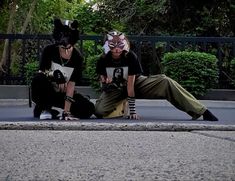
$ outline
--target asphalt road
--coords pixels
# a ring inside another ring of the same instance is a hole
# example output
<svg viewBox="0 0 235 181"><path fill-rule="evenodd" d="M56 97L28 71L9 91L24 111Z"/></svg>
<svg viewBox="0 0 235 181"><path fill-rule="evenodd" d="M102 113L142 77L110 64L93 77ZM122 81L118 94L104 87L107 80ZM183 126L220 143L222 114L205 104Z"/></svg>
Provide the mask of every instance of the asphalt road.
<svg viewBox="0 0 235 181"><path fill-rule="evenodd" d="M201 180L210 181L231 181L235 180L235 132L230 132L196 131L188 132L132 131L61 131L36 130L32 131L27 130L0 130L0 180L8 181L26 181L30 180L37 181L79 180L96 181L123 181L127 180L144 181L197 181Z"/></svg>
<svg viewBox="0 0 235 181"><path fill-rule="evenodd" d="M234 127L235 123L235 102L220 102L214 101L204 102L207 107L219 118L219 122L202 121L201 119L194 121L185 113L176 109L165 101L147 101L137 102L137 110L142 115L142 120L110 119L94 119L80 120L79 122L47 121L40 121L34 118L32 114L33 108L29 108L26 103L22 105L13 101L9 104L0 104L0 181L65 181L69 180L108 181L123 181L127 180L144 181L203 181L235 181L235 131L213 131L209 131L210 126L214 126L212 130L217 130L217 126L222 130L224 125L227 128ZM198 132L196 124L201 125L199 130L205 130ZM91 131L86 131L88 127L92 127ZM151 129L159 131L145 131ZM114 130L127 130L125 131L112 131ZM176 132L176 127L179 127Z"/></svg>
<svg viewBox="0 0 235 181"><path fill-rule="evenodd" d="M220 106L215 106L207 107L219 118L219 122L202 121L202 117L195 121L191 120L191 117L185 113L168 104L166 105L155 106L147 103L137 104L137 111L141 116L141 120L135 121L136 120L116 119L106 119L98 120L100 119L95 119L79 120L82 122L154 122L187 123L209 124L230 125L235 125L235 103L231 106L222 105ZM30 108L26 105L19 105L17 106L13 105L9 106L0 106L0 121L38 121L38 119L33 118L33 108Z"/></svg>

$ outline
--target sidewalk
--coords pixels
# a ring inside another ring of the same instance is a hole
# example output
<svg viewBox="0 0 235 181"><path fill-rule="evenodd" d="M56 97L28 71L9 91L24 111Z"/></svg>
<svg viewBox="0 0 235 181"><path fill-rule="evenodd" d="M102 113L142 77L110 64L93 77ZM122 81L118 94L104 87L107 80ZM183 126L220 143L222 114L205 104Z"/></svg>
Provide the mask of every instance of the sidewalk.
<svg viewBox="0 0 235 181"><path fill-rule="evenodd" d="M25 181L39 180L48 181L68 180L72 181L76 180L93 181L125 181L129 180L142 181L209 181L233 181L235 177L235 156L234 152L235 148L235 131L204 131L178 132L156 131L78 131L26 130L0 130L0 143L1 147L0 162L0 180L11 181L16 181L20 180Z"/></svg>
<svg viewBox="0 0 235 181"><path fill-rule="evenodd" d="M32 113L33 107L29 108L27 99L0 99L0 129L3 130L52 130L90 130L133 131L189 131L198 130L231 131L235 131L235 101L220 101L202 100L200 101L219 117L219 121L217 122L204 121L201 119L193 121L183 112L178 110L165 100L152 100L140 99L136 100L137 109L140 114L141 112L142 119L138 120L128 120L123 118L107 119L97 119L94 117L91 119L84 119L77 121L61 121L57 120L43 121L33 118ZM92 99L93 103L97 99ZM9 115L4 117L4 114Z"/></svg>
<svg viewBox="0 0 235 181"><path fill-rule="evenodd" d="M199 100L200 102L208 107L213 108L221 108L219 107L228 108L235 108L235 101L229 101L211 100ZM167 107L172 106L168 101L161 99L152 100L150 99L138 99L137 98L136 103L138 106L144 106L149 107L154 106ZM25 106L29 105L29 100L27 99L0 99L0 107L3 106ZM91 99L92 102L95 103L96 99Z"/></svg>
<svg viewBox="0 0 235 181"><path fill-rule="evenodd" d="M142 115L142 120L129 120L121 118L113 119L82 119L78 121L61 121L57 120L43 121L33 118L32 112L34 106L30 108L28 103L28 99L0 99L0 134L1 138L0 142L2 154L0 156L0 180L111 180L115 179L120 180L192 180L196 181L203 180L234 180L235 176L234 172L235 160L234 154L235 146L235 101L222 101L200 100L206 106L219 118L219 122L204 121L201 119L194 121L185 113L177 109L165 100L136 100L137 111ZM95 102L96 98L91 100Z"/></svg>

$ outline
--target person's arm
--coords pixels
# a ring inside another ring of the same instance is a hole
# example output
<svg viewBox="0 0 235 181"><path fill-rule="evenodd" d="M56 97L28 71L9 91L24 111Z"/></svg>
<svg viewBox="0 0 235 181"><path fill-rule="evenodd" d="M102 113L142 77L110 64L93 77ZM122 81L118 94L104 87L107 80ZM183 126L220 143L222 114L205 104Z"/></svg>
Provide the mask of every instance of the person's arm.
<svg viewBox="0 0 235 181"><path fill-rule="evenodd" d="M66 112L70 112L71 103L74 101L73 98L75 87L75 82L69 81L67 84L66 93L66 97L64 107L64 111Z"/></svg>
<svg viewBox="0 0 235 181"><path fill-rule="evenodd" d="M128 76L127 87L128 97L135 97L134 85L135 81L135 75L130 75Z"/></svg>
<svg viewBox="0 0 235 181"><path fill-rule="evenodd" d="M74 102L75 103L74 95L75 89L76 84L79 84L81 79L82 79L82 61L83 59L79 53L74 49L73 53L74 53L71 58L71 62L72 60L74 63L72 66L74 69L69 80L65 85L66 85L65 94L66 92L65 99L64 110L62 115L62 119L67 120L76 120L80 119L71 114L71 106Z"/></svg>
<svg viewBox="0 0 235 181"><path fill-rule="evenodd" d="M70 80L67 84L66 93L65 99L64 110L62 116L62 118L60 119L67 120L79 120L79 118L73 116L70 111L71 107L71 104L75 102L75 100L73 98L75 87L75 82L71 81Z"/></svg>
<svg viewBox="0 0 235 181"><path fill-rule="evenodd" d="M135 100L135 92L134 88L135 80L135 75L129 75L128 78L127 85L128 101L130 113L130 117L128 118L133 119L138 119L140 118L138 114L136 113Z"/></svg>

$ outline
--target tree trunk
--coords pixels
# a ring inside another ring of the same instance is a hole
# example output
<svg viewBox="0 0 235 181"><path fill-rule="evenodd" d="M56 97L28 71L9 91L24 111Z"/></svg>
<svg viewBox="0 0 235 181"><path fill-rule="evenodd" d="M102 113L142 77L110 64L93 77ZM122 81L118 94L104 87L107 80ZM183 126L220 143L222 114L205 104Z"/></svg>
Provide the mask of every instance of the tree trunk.
<svg viewBox="0 0 235 181"><path fill-rule="evenodd" d="M33 12L36 6L37 0L34 0L31 4L30 8L23 25L21 30L20 33L23 34L24 34L26 30L28 25L29 25ZM4 47L0 64L0 72L5 72L4 67L8 58L9 41L7 38L5 41ZM14 21L14 17L16 13L16 0L14 0L11 4L10 16L8 24L7 33L8 34L12 33L12 26ZM13 52L13 54L15 53L17 52Z"/></svg>
<svg viewBox="0 0 235 181"><path fill-rule="evenodd" d="M23 34L24 34L28 25L29 24L34 10L37 2L37 0L34 0L31 4L30 8L25 20L22 28L20 33Z"/></svg>
<svg viewBox="0 0 235 181"><path fill-rule="evenodd" d="M2 56L0 63L0 73L3 72L5 72L4 67L6 64L6 60L7 60L9 55L8 54L9 45L9 41L10 40L6 39L4 45ZM10 16L7 29L7 34L13 33L12 32L13 22L16 11L16 0L13 0L11 4L10 5Z"/></svg>

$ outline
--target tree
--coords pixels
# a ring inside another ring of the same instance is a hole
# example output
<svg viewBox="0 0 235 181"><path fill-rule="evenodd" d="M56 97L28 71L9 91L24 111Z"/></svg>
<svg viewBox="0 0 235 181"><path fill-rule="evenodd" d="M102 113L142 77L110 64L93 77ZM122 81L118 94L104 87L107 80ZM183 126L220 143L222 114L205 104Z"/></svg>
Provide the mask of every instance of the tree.
<svg viewBox="0 0 235 181"><path fill-rule="evenodd" d="M59 15L60 11L57 10L61 8L61 12L63 12L63 8L69 6L65 6L63 5L69 2L60 0L60 1L63 2L58 4L58 1L36 0L30 1L32 0L28 0L20 1L14 0L12 1L7 1L2 4L1 3L1 8L5 10L9 9L8 12L4 11L3 15L7 14L9 18L3 19L4 22L7 22L8 26L7 27L6 33L8 34L13 33L19 33L23 34L28 32L29 33L33 32L34 33L40 33L39 31L48 33L48 31L51 27L53 16L54 15ZM8 59L9 39L5 40L0 63L0 73L4 73L5 72L4 68ZM20 53L18 48L13 48L11 54L12 52L13 57L17 57ZM13 45L19 46L19 41L15 41ZM56 8L51 12L50 13L50 8ZM8 4L10 8L5 8ZM53 13L58 11L58 14ZM38 16L37 13L41 15L42 16ZM49 14L50 18L47 17ZM43 21L43 20L47 20L48 21ZM5 32L4 29L3 32ZM35 8L38 7L40 8ZM37 22L39 23L34 23Z"/></svg>
<svg viewBox="0 0 235 181"><path fill-rule="evenodd" d="M13 21L15 16L16 10L16 0L13 0L9 5L10 13L9 13L10 15L7 28L7 34L12 33ZM0 72L5 72L4 69L5 63L6 65L6 61L8 58L8 53L7 55L9 44L9 40L6 40L4 44L4 46L2 56L0 63Z"/></svg>
<svg viewBox="0 0 235 181"><path fill-rule="evenodd" d="M7 32L8 34L13 33L13 28L14 20L16 15L17 9L17 2L18 1L14 0L10 3L10 19L9 17ZM33 0L33 1L30 5L29 10L27 14L25 19L24 20L23 27L22 25L20 33L23 34L25 33L26 29L28 26L32 17L33 12L35 8L37 1L38 0ZM9 41L8 38L5 42L4 47L0 64L0 72L5 72L3 67L4 67L8 58L8 54L7 54L9 47ZM16 53L15 51L14 53Z"/></svg>
<svg viewBox="0 0 235 181"><path fill-rule="evenodd" d="M98 3L101 11L107 12L108 17L114 19L118 19L126 25L126 31L130 34L162 35L164 34L177 35L183 34L201 36L235 36L234 28L235 20L234 16L235 12L235 2L228 0L194 0L190 1L178 0L123 0L119 1L113 0L99 0Z"/></svg>

